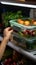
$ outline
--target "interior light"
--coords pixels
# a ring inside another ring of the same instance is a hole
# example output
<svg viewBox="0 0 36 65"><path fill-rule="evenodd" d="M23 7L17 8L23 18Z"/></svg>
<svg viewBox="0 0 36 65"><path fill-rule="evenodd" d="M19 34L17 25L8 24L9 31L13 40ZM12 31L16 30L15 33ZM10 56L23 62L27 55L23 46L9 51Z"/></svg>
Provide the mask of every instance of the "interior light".
<svg viewBox="0 0 36 65"><path fill-rule="evenodd" d="M1 1L2 4L11 5L17 6L26 7L32 8L36 8L36 5L25 4L17 3L5 2L3 2Z"/></svg>

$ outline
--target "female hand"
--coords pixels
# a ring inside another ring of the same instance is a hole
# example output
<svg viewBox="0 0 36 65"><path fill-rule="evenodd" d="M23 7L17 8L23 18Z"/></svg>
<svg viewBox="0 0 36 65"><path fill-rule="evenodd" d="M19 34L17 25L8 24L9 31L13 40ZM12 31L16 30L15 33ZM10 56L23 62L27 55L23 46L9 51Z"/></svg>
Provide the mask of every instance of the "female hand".
<svg viewBox="0 0 36 65"><path fill-rule="evenodd" d="M12 27L7 27L9 28L4 29L4 36L8 41L10 39L11 35L11 33L14 31L10 28Z"/></svg>

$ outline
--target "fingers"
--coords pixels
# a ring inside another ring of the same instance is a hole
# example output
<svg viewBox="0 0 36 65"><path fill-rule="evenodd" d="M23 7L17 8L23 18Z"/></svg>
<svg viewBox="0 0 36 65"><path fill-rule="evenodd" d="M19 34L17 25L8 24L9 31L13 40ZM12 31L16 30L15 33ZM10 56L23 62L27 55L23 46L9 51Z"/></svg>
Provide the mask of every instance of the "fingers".
<svg viewBox="0 0 36 65"><path fill-rule="evenodd" d="M14 32L12 31L14 30L10 30L10 33Z"/></svg>
<svg viewBox="0 0 36 65"><path fill-rule="evenodd" d="M8 31L13 30L11 29L13 28L9 27L4 30Z"/></svg>
<svg viewBox="0 0 36 65"><path fill-rule="evenodd" d="M9 31L11 28L12 27L9 27L5 29Z"/></svg>
<svg viewBox="0 0 36 65"><path fill-rule="evenodd" d="M10 33L8 32L12 33L13 31L11 27L9 27L5 29L4 32L5 33Z"/></svg>

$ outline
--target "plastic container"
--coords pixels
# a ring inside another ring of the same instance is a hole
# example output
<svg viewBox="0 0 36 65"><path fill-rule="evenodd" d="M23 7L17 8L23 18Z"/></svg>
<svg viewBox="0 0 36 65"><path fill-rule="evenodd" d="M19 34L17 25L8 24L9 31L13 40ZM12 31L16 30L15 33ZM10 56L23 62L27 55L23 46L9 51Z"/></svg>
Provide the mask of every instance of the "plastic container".
<svg viewBox="0 0 36 65"><path fill-rule="evenodd" d="M22 47L24 46L24 50L25 48L29 50L33 50L36 49L36 25L31 25L27 26L17 22L17 19L13 20L11 20L9 21L11 26L13 29L14 30L13 34L13 38L16 42L17 40L17 43L20 43L18 45ZM27 20L29 21L29 19L24 19L24 21ZM15 43L15 42L14 41L14 43ZM21 46L21 44L22 44L22 45Z"/></svg>

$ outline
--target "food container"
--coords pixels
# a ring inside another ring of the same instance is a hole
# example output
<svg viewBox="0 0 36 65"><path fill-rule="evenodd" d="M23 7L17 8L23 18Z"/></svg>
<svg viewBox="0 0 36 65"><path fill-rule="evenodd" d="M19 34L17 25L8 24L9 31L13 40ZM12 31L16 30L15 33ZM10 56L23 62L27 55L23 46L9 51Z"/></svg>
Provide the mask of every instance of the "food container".
<svg viewBox="0 0 36 65"><path fill-rule="evenodd" d="M14 31L13 34L13 38L16 42L17 40L17 45L23 47L25 49L32 50L36 49L36 20L28 19L30 18L26 19L27 18L23 19L19 19L11 20L9 21L11 26L12 27ZM34 23L35 21L35 25ZM14 43L15 43L15 42L14 41ZM21 46L21 44L22 44L22 45Z"/></svg>

